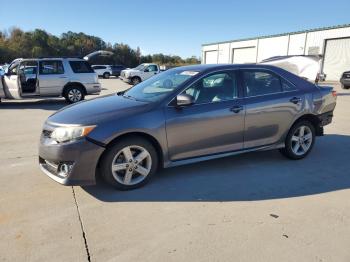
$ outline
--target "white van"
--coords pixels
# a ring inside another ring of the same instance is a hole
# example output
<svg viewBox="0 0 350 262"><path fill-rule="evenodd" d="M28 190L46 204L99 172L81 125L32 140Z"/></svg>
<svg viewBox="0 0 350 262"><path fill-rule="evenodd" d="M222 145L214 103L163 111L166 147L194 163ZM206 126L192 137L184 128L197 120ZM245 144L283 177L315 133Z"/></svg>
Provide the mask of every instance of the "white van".
<svg viewBox="0 0 350 262"><path fill-rule="evenodd" d="M0 98L9 99L41 98L54 97L64 97L70 103L78 102L84 99L85 95L99 94L101 90L101 86L97 75L86 60L77 58L41 58L37 59L17 59L11 63L4 74L0 78Z"/></svg>

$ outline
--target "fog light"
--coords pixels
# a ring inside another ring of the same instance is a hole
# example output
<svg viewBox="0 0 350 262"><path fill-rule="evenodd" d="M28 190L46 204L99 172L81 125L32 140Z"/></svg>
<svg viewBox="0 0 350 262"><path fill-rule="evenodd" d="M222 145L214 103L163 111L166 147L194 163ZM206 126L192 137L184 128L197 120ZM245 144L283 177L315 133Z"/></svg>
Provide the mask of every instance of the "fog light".
<svg viewBox="0 0 350 262"><path fill-rule="evenodd" d="M68 176L68 175L70 172L72 168L73 164L71 163L60 163L58 167L58 175L64 177Z"/></svg>

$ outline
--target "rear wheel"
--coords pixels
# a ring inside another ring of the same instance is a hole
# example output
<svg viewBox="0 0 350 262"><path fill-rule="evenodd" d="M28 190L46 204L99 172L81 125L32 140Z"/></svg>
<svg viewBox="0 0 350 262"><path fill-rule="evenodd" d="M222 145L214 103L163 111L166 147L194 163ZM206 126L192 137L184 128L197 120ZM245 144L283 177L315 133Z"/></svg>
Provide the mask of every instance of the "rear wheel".
<svg viewBox="0 0 350 262"><path fill-rule="evenodd" d="M108 79L110 78L110 73L106 72L103 74L103 78Z"/></svg>
<svg viewBox="0 0 350 262"><path fill-rule="evenodd" d="M301 159L307 156L311 150L314 144L315 140L315 130L313 125L308 121L300 121L293 126L290 130L286 138L285 143L285 148L280 149L281 153L288 158L295 160Z"/></svg>
<svg viewBox="0 0 350 262"><path fill-rule="evenodd" d="M85 94L84 95L84 91L81 87L77 86L69 86L65 91L64 97L68 103L75 103L84 100Z"/></svg>
<svg viewBox="0 0 350 262"><path fill-rule="evenodd" d="M101 172L106 182L120 190L128 190L140 187L147 183L157 170L158 164L158 157L156 151L151 143L146 140L139 137L129 137L119 141L111 147L110 147L101 160Z"/></svg>

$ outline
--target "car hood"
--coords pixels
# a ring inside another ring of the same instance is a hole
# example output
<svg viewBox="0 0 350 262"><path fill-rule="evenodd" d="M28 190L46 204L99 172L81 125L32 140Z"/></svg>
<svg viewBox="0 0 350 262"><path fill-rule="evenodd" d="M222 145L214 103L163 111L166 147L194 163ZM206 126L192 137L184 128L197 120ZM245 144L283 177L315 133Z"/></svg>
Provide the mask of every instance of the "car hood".
<svg viewBox="0 0 350 262"><path fill-rule="evenodd" d="M47 121L48 124L89 125L93 125L101 123L112 119L114 120L125 117L131 114L135 114L146 111L151 104L116 95L111 95L77 103L66 107L58 111L49 117Z"/></svg>
<svg viewBox="0 0 350 262"><path fill-rule="evenodd" d="M134 73L139 72L139 70L131 69L124 69L123 72L128 73Z"/></svg>

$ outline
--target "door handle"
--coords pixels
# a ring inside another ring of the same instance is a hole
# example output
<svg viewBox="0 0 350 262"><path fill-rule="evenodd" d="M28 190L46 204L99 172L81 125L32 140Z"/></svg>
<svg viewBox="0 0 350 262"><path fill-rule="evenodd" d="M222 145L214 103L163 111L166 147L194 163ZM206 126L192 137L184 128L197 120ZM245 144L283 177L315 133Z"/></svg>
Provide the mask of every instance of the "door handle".
<svg viewBox="0 0 350 262"><path fill-rule="evenodd" d="M236 106L231 107L230 110L231 111L235 113L238 113L243 110L243 106L236 105Z"/></svg>
<svg viewBox="0 0 350 262"><path fill-rule="evenodd" d="M290 103L291 102L295 104L299 104L297 103L301 102L301 98L295 97L294 97L290 99Z"/></svg>

